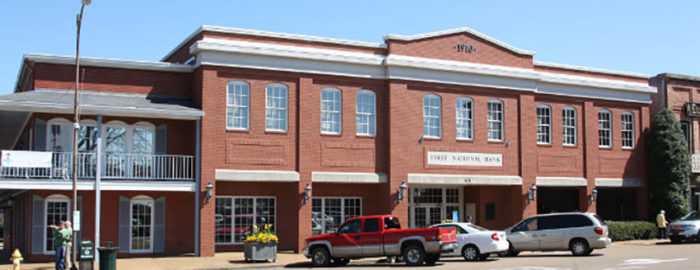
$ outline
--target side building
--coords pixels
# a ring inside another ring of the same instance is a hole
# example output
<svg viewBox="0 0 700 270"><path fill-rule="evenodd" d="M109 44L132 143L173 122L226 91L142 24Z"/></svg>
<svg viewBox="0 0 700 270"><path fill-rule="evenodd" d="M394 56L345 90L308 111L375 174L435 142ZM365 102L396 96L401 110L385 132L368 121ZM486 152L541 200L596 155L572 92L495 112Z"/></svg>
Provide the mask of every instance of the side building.
<svg viewBox="0 0 700 270"><path fill-rule="evenodd" d="M340 223L352 216L390 213L397 215L404 226L423 227L448 219L472 216L477 224L494 229L505 229L524 217L538 213L570 211L598 212L602 218L615 220L646 219L648 203L643 132L649 125L652 96L656 92L647 75L534 61L534 51L522 50L466 27L412 36L387 35L382 43L376 43L203 25L159 62L80 58L84 67L81 100L80 158L79 165L83 227L81 238L112 242L122 250L120 256L168 255L193 252L202 256L213 256L215 252L242 250L244 237L253 225L272 224L280 239L279 249L300 251L305 237L334 231ZM52 239L45 226L69 216L70 173L71 121L74 58L48 55L25 55L14 94L0 97L0 118L6 129L0 131L1 149L32 151L2 153L51 156L44 164L3 163L0 196L6 203L6 247L23 249L31 259L48 259Z"/></svg>

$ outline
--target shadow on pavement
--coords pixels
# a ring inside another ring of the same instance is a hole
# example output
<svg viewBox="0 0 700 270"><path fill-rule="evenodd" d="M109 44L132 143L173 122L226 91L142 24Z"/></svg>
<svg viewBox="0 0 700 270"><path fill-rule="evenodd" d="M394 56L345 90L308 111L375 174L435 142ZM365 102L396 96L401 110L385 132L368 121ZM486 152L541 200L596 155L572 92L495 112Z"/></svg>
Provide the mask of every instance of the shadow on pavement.
<svg viewBox="0 0 700 270"><path fill-rule="evenodd" d="M657 242L656 245L695 245L700 244L700 242L696 241L683 241L679 243L675 244L670 242L671 241L665 241L661 242Z"/></svg>

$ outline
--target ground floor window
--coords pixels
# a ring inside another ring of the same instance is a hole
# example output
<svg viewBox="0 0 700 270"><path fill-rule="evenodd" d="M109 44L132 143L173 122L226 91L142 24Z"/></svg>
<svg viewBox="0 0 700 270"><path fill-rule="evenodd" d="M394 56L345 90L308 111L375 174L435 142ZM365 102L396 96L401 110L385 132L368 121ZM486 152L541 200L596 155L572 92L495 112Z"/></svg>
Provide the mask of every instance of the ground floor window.
<svg viewBox="0 0 700 270"><path fill-rule="evenodd" d="M276 203L274 197L223 197L219 196L216 198L215 217L215 243L220 244L226 244L243 243L248 234L252 231L253 225L260 226L271 224L274 232L276 228Z"/></svg>
<svg viewBox="0 0 700 270"><path fill-rule="evenodd" d="M461 203L461 190L458 188L412 188L410 191L410 226L414 228L423 228L431 225L440 223L445 220L452 220L455 210L460 221L463 217L463 213Z"/></svg>
<svg viewBox="0 0 700 270"><path fill-rule="evenodd" d="M131 245L130 243L132 253L137 252L150 252L154 249L152 248L153 236L153 201L151 198L144 196L136 196L131 201Z"/></svg>
<svg viewBox="0 0 700 270"><path fill-rule="evenodd" d="M336 232L338 227L348 218L359 216L361 215L362 203L360 198L346 197L314 197L312 201L312 234L315 235Z"/></svg>
<svg viewBox="0 0 700 270"><path fill-rule="evenodd" d="M47 198L45 204L45 214L46 220L45 229L45 248L47 252L52 252L55 250L54 245L54 230L48 227L50 225L54 225L59 226L62 221L68 221L69 210L70 205L68 197L61 195L54 195Z"/></svg>

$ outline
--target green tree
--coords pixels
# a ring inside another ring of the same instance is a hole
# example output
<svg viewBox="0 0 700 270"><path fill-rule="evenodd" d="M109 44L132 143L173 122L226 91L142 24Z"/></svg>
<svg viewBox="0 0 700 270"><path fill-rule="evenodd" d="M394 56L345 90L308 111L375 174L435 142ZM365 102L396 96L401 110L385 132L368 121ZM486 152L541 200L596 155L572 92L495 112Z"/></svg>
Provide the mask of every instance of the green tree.
<svg viewBox="0 0 700 270"><path fill-rule="evenodd" d="M690 168L690 158L687 144L679 122L673 113L669 109L665 109L653 118L650 128L647 132L647 152L650 187L650 217L655 217L659 210L665 210L667 219L672 220L677 219L688 213L690 188L689 184Z"/></svg>

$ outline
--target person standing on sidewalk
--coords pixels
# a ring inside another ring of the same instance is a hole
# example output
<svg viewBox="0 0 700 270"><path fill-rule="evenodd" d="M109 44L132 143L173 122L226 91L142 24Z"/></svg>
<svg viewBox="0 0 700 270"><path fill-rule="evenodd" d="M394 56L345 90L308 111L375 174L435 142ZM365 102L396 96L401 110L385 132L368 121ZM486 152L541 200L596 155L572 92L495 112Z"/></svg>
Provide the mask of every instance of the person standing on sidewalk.
<svg viewBox="0 0 700 270"><path fill-rule="evenodd" d="M60 226L52 225L47 226L55 231L53 233L53 237L55 256L55 270L65 270L65 255L66 241L66 237L69 237L64 229L65 227L65 222L61 221Z"/></svg>
<svg viewBox="0 0 700 270"><path fill-rule="evenodd" d="M657 238L662 239L666 239L667 237L667 227L669 223L666 219L665 216L665 212L664 210L660 210L660 211L656 218L657 224L657 229L658 233Z"/></svg>
<svg viewBox="0 0 700 270"><path fill-rule="evenodd" d="M72 244L73 234L72 225L70 221L64 221L63 223L64 227L63 229L63 233L66 237L65 242L66 240L64 256L65 264L65 269L71 269L71 260Z"/></svg>

